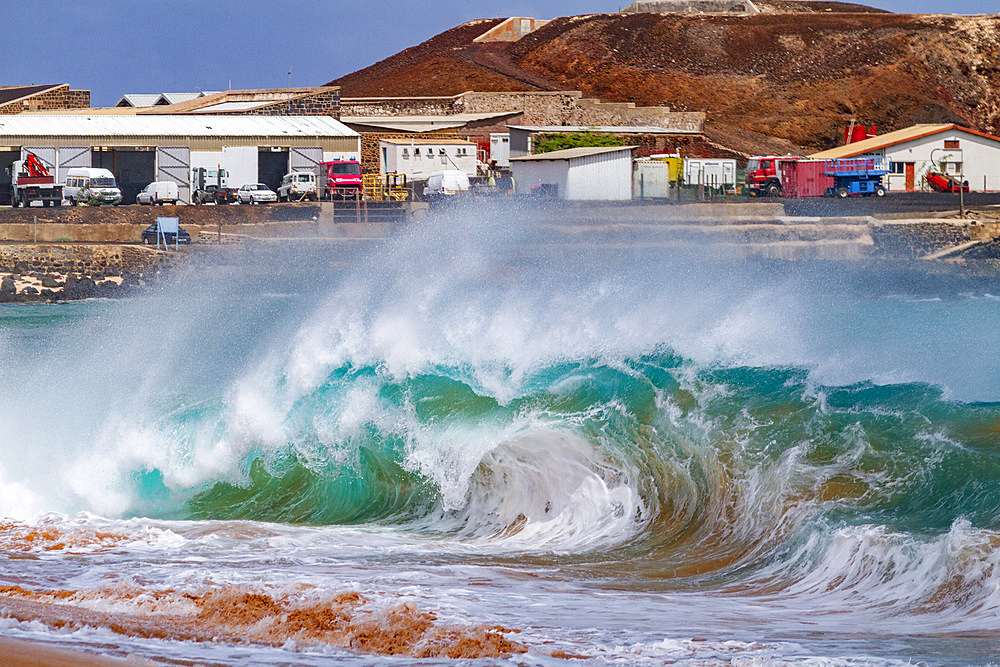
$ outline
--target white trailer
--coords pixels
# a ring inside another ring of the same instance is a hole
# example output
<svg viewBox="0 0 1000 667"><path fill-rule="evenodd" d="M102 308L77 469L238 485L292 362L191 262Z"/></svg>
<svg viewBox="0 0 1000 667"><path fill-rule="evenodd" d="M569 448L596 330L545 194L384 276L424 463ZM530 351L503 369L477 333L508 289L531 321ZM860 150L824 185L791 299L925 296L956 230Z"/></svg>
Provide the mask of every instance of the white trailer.
<svg viewBox="0 0 1000 667"><path fill-rule="evenodd" d="M699 185L713 187L736 187L736 159L729 159L685 158L683 177L685 185Z"/></svg>
<svg viewBox="0 0 1000 667"><path fill-rule="evenodd" d="M490 162L495 164L496 167L509 168L510 148L510 133L492 133L490 136Z"/></svg>

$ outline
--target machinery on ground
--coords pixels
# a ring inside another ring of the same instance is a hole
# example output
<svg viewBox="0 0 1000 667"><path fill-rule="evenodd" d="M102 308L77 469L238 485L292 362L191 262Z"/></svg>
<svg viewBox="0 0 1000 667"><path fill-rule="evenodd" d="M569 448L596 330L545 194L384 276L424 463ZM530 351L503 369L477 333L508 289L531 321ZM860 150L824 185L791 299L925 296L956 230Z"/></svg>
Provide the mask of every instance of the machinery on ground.
<svg viewBox="0 0 1000 667"><path fill-rule="evenodd" d="M883 178L888 172L888 165L885 157L857 157L826 160L825 174L834 179L834 185L826 190L826 195L844 198L851 196L885 196L887 191L883 183Z"/></svg>
<svg viewBox="0 0 1000 667"><path fill-rule="evenodd" d="M363 176L363 190L364 198L368 200L391 201L405 201L409 199L411 194L411 189L405 174L393 173L386 174L367 174Z"/></svg>
<svg viewBox="0 0 1000 667"><path fill-rule="evenodd" d="M949 174L938 172L928 172L926 176L927 184L936 191L952 193L959 192L970 192L968 181L963 182L958 178Z"/></svg>

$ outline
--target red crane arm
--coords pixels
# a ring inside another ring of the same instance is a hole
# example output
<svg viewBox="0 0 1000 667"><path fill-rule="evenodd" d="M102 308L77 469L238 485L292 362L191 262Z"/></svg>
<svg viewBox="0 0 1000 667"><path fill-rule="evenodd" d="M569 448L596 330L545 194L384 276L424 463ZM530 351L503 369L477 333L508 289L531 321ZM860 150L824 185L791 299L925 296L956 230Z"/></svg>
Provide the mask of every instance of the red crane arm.
<svg viewBox="0 0 1000 667"><path fill-rule="evenodd" d="M31 153L27 153L24 163L24 166L29 176L36 177L49 177L50 175L43 163L39 160L35 154Z"/></svg>

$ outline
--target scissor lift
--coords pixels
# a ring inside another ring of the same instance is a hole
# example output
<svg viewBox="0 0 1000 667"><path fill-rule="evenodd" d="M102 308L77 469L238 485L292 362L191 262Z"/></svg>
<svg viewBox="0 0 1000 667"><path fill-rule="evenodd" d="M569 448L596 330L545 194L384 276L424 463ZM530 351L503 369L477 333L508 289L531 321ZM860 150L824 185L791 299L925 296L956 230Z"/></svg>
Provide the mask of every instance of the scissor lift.
<svg viewBox="0 0 1000 667"><path fill-rule="evenodd" d="M842 198L850 196L869 196L874 195L882 198L886 193L886 189L883 183L883 178L888 172L887 162L885 157L861 157L826 160L825 174L834 178L834 186L826 190L827 195Z"/></svg>

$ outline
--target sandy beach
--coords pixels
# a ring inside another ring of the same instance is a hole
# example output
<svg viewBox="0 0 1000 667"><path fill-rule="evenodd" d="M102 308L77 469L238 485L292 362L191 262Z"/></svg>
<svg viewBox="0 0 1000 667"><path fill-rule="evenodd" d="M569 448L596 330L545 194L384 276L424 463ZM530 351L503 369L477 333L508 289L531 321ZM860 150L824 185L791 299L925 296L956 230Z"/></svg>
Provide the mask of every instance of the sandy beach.
<svg viewBox="0 0 1000 667"><path fill-rule="evenodd" d="M53 647L29 641L0 637L0 664L4 667L52 667L70 665L78 667L114 667L142 665L152 665L156 663L140 658L119 659L97 656L88 653Z"/></svg>

